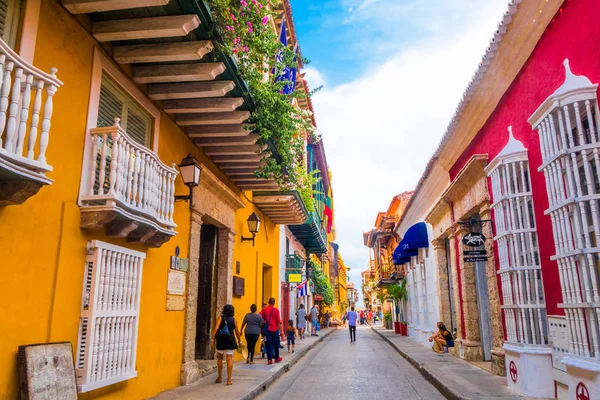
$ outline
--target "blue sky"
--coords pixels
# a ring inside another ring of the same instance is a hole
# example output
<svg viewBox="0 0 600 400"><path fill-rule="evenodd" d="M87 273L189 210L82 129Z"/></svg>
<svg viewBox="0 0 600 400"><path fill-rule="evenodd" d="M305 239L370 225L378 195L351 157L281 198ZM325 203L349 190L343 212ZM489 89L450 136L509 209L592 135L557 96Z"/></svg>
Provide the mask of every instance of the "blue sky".
<svg viewBox="0 0 600 400"><path fill-rule="evenodd" d="M318 129L323 138L331 171L334 194L337 241L345 263L351 267L350 278L360 288L360 272L367 268L368 252L362 242L362 232L372 229L377 212L386 210L393 195L413 189L445 130L507 6L506 0L291 0L297 34L303 55L312 61L305 69L306 78L312 88L323 85L323 89L314 95L313 102Z"/></svg>

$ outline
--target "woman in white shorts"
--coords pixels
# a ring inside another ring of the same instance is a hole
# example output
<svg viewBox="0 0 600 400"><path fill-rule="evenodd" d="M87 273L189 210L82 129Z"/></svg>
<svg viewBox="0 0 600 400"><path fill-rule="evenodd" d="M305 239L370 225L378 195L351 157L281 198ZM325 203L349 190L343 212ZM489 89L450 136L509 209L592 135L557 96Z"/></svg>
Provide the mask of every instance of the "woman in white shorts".
<svg viewBox="0 0 600 400"><path fill-rule="evenodd" d="M223 307L222 315L217 318L213 334L213 345L216 340L216 348L218 372L218 376L215 383L222 383L222 377L223 357L226 356L227 372L227 385L232 385L233 354L237 347L242 344L241 337L234 315L234 308L230 303Z"/></svg>
<svg viewBox="0 0 600 400"><path fill-rule="evenodd" d="M304 335L306 327L307 319L307 314L303 304L300 304L298 311L296 312L297 318L297 324L298 334L300 338L300 339L304 339Z"/></svg>

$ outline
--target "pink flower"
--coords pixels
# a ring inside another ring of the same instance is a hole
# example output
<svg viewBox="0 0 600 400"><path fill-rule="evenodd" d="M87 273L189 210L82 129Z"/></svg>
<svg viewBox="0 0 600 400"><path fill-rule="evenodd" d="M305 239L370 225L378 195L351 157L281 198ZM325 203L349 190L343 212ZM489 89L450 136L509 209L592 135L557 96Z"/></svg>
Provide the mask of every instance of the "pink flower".
<svg viewBox="0 0 600 400"><path fill-rule="evenodd" d="M253 33L253 29L251 28L249 28L247 32L250 34Z"/></svg>
<svg viewBox="0 0 600 400"><path fill-rule="evenodd" d="M266 25L268 21L268 16L264 16L261 21L262 23L262 25Z"/></svg>
<svg viewBox="0 0 600 400"><path fill-rule="evenodd" d="M252 22L248 21L247 24L250 29L252 29L252 26L253 28Z"/></svg>
<svg viewBox="0 0 600 400"><path fill-rule="evenodd" d="M247 7L247 2L243 0L241 0L240 3L243 7Z"/></svg>
<svg viewBox="0 0 600 400"><path fill-rule="evenodd" d="M236 21L236 18L234 14L231 14L230 16L233 21Z"/></svg>
<svg viewBox="0 0 600 400"><path fill-rule="evenodd" d="M243 49L244 52L248 52L248 46L244 46Z"/></svg>
<svg viewBox="0 0 600 400"><path fill-rule="evenodd" d="M234 40L234 44L238 44L241 40L240 37L236 37Z"/></svg>
<svg viewBox="0 0 600 400"><path fill-rule="evenodd" d="M252 4L256 5L257 4L257 0L252 0Z"/></svg>
<svg viewBox="0 0 600 400"><path fill-rule="evenodd" d="M230 26L226 26L226 30L228 31L232 31L233 29L234 28Z"/></svg>
<svg viewBox="0 0 600 400"><path fill-rule="evenodd" d="M262 8L262 4L260 3L258 3L258 7L261 8Z"/></svg>

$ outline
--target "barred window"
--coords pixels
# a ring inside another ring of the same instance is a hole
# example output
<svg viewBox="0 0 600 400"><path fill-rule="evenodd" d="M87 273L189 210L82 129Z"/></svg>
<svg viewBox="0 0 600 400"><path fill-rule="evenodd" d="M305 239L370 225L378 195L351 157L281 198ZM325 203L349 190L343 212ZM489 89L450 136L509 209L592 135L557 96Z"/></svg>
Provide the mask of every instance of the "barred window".
<svg viewBox="0 0 600 400"><path fill-rule="evenodd" d="M79 392L86 392L136 377L136 354L139 318L142 270L145 254L99 241L92 241L86 261L84 279L76 361L76 373Z"/></svg>
<svg viewBox="0 0 600 400"><path fill-rule="evenodd" d="M568 63L565 59L565 83L546 99L528 121L538 131L542 152L542 164L538 169L544 173L550 207L545 212L551 216L555 247L554 259L558 264L563 301L559 306L565 310L571 354L587 357L600 357L600 325L599 265L600 219L599 213L600 187L598 177L600 173L600 145L597 94L597 84L593 84L584 76L573 75Z"/></svg>
<svg viewBox="0 0 600 400"><path fill-rule="evenodd" d="M538 243L530 182L530 174L527 152L522 143L513 137L512 128L509 126L509 141L505 147L486 169L486 173L491 179L493 201L494 221L496 232L495 241L497 245L500 268L498 272L501 281L505 324L508 343L531 345L547 345L547 335L546 308L543 290Z"/></svg>

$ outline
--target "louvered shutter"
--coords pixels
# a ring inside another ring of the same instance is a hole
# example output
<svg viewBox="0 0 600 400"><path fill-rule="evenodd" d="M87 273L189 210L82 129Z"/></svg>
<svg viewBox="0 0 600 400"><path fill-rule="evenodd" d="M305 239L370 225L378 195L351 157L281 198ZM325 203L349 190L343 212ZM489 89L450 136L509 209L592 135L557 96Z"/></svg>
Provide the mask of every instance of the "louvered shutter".
<svg viewBox="0 0 600 400"><path fill-rule="evenodd" d="M90 246L91 251L86 259L76 361L76 373L79 392L86 392L120 382L137 376L136 363L136 354L139 318L142 272L145 254L125 248L98 241L91 241Z"/></svg>
<svg viewBox="0 0 600 400"><path fill-rule="evenodd" d="M0 0L0 37L10 46L14 48L16 40L22 2L21 0Z"/></svg>
<svg viewBox="0 0 600 400"><path fill-rule="evenodd" d="M142 110L122 89L105 74L103 74L102 79L97 126L110 126L114 124L114 118L119 116L121 126L134 141L146 147L149 147L152 124L152 119L150 115Z"/></svg>

